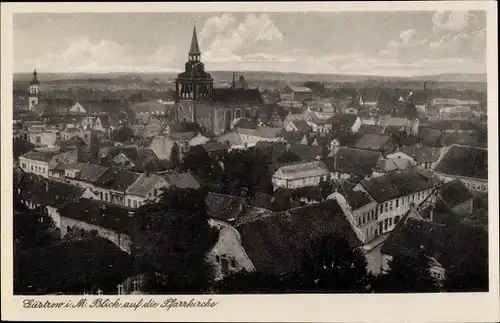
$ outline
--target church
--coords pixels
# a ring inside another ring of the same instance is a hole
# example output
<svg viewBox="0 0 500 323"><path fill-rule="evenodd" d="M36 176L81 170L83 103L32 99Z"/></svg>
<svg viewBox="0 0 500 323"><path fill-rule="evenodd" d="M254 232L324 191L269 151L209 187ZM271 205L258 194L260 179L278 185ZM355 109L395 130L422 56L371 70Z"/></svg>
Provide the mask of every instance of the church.
<svg viewBox="0 0 500 323"><path fill-rule="evenodd" d="M212 76L205 71L204 65L201 61L201 53L197 38L196 28L194 26L190 49L188 55L188 60L185 64L185 71L178 75L175 82L176 86L176 103L175 108L177 121L192 122L197 122L205 131L210 132L216 135L221 134L230 129L230 125L233 120L240 117L251 118L259 115L263 102L259 89L250 89L242 75L237 82L233 72L233 81L230 87L226 88L214 88Z"/></svg>

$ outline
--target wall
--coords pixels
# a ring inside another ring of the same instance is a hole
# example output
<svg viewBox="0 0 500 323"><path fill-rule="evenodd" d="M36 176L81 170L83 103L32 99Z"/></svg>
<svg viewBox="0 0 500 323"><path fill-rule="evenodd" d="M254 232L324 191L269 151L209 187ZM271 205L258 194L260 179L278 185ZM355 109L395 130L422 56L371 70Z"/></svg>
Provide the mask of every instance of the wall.
<svg viewBox="0 0 500 323"><path fill-rule="evenodd" d="M96 230L100 236L111 241L118 247L129 254L131 254L131 247L132 243L131 239L127 234L121 233L92 224L74 219L61 216L60 219L60 225L61 237L64 237L68 231L68 227L78 228L90 231L92 230Z"/></svg>
<svg viewBox="0 0 500 323"><path fill-rule="evenodd" d="M218 240L214 247L208 255L208 261L212 263L214 267L215 275L215 279L222 279L224 275L222 271L221 257L225 255L229 260L229 272L237 272L241 270L254 271L255 269L252 263L241 244L241 240L239 232L235 229L225 225L220 231ZM232 260L235 263L231 264Z"/></svg>
<svg viewBox="0 0 500 323"><path fill-rule="evenodd" d="M36 174L44 177L47 178L49 177L48 172L49 167L49 163L41 161L27 159L23 157L19 157L20 164L19 162L21 169L22 169L26 172Z"/></svg>
<svg viewBox="0 0 500 323"><path fill-rule="evenodd" d="M355 122L351 128L352 133L357 133L359 130L361 126L361 119L358 117Z"/></svg>
<svg viewBox="0 0 500 323"><path fill-rule="evenodd" d="M57 139L58 133L55 131L47 131L39 132L35 131L31 132L30 130L29 137L30 143L31 143L37 146L46 147L54 147Z"/></svg>
<svg viewBox="0 0 500 323"><path fill-rule="evenodd" d="M156 136L158 137L154 137L149 147L157 155L159 159L163 159L170 160L172 148L174 144L174 141L167 137L161 136Z"/></svg>
<svg viewBox="0 0 500 323"><path fill-rule="evenodd" d="M451 209L454 213L460 215L464 216L468 216L472 214L473 210L473 199L470 199L466 201L459 204L452 208Z"/></svg>
<svg viewBox="0 0 500 323"><path fill-rule="evenodd" d="M439 173L435 173L440 179L446 182L449 182L454 180L457 179L461 180L468 189L479 192L488 192L488 184L487 180L476 179L472 178L468 178L464 177L445 174Z"/></svg>
<svg viewBox="0 0 500 323"><path fill-rule="evenodd" d="M315 186L319 185L323 181L328 181L329 174L321 176L306 177L297 179L293 179L291 180L284 177L280 177L280 174L275 174L272 178L273 186L277 187L292 188L297 188L309 186Z"/></svg>

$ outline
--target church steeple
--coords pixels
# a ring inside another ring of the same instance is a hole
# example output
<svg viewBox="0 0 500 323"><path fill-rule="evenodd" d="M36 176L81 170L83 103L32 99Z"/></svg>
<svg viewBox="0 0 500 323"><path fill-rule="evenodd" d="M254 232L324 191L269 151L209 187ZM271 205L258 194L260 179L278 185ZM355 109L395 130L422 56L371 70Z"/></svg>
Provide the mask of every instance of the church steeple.
<svg viewBox="0 0 500 323"><path fill-rule="evenodd" d="M36 68L33 73L33 78L31 84L32 85L39 85L39 82L37 78L37 73Z"/></svg>
<svg viewBox="0 0 500 323"><path fill-rule="evenodd" d="M193 32L191 44L189 52L189 60L192 61L200 61L200 58L201 52L199 48L197 37L196 28L196 24L193 29Z"/></svg>

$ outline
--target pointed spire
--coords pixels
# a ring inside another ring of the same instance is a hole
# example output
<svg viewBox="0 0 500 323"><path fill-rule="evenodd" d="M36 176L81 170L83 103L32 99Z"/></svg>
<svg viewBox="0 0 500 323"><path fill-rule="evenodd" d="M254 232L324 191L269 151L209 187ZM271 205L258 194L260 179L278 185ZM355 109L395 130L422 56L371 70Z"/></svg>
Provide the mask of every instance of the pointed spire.
<svg viewBox="0 0 500 323"><path fill-rule="evenodd" d="M198 43L196 29L196 24L193 29L193 33L191 45L189 53L189 55L199 55L201 54Z"/></svg>
<svg viewBox="0 0 500 323"><path fill-rule="evenodd" d="M235 72L233 68L232 83L232 88L235 88L236 86L235 76Z"/></svg>
<svg viewBox="0 0 500 323"><path fill-rule="evenodd" d="M39 82L37 78L37 72L35 68L33 74L33 79L31 83L32 85L39 84Z"/></svg>

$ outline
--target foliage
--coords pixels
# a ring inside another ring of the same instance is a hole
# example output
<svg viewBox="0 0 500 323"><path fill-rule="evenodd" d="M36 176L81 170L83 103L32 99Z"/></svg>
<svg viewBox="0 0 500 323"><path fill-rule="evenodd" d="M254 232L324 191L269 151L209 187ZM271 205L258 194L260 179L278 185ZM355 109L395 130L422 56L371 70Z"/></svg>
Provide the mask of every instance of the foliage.
<svg viewBox="0 0 500 323"><path fill-rule="evenodd" d="M371 278L366 269L367 264L364 256L361 251L352 249L347 239L336 234L321 237L312 241L309 248L304 251L304 255L299 270L292 276L287 284L289 289L312 292L359 293L367 291L368 285Z"/></svg>
<svg viewBox="0 0 500 323"><path fill-rule="evenodd" d="M179 145L175 142L172 147L170 158L170 161L173 167L175 168L179 167L181 162L180 159L180 150Z"/></svg>
<svg viewBox="0 0 500 323"><path fill-rule="evenodd" d="M13 159L17 159L22 155L30 151L34 148L34 145L29 142L19 137L13 139Z"/></svg>
<svg viewBox="0 0 500 323"><path fill-rule="evenodd" d="M240 151L240 149L226 154L223 158L224 170L223 179L226 185L227 193L245 196L253 196L257 193L271 193L272 191L271 173L269 164L261 153L254 149Z"/></svg>
<svg viewBox="0 0 500 323"><path fill-rule="evenodd" d="M489 280L488 271L488 235L486 231L480 227L476 227L465 225L459 225L453 228L454 233L451 238L447 240L448 251L444 262L449 266L446 266L446 277L444 286L447 291L454 292L483 292L488 291Z"/></svg>
<svg viewBox="0 0 500 323"><path fill-rule="evenodd" d="M120 142L125 143L130 141L134 135L134 131L130 127L124 126L113 132L113 139L116 141Z"/></svg>
<svg viewBox="0 0 500 323"><path fill-rule="evenodd" d="M54 223L50 216L48 215L44 206L43 206L33 210L27 210L25 207L18 211L14 208L13 227L14 247L21 249L29 249L49 245L56 241L58 236L56 228ZM20 203L15 201L14 206L19 208Z"/></svg>
<svg viewBox="0 0 500 323"><path fill-rule="evenodd" d="M190 189L180 189L172 186L162 194L159 201L155 203L151 202L138 209L136 215L141 223L137 239L137 248L136 252L138 268L146 274L146 292L158 294L179 293L201 293L208 290L213 274L213 270L206 260L206 256L216 242L217 236L216 232L209 226L204 199L206 192Z"/></svg>
<svg viewBox="0 0 500 323"><path fill-rule="evenodd" d="M280 277L271 273L253 272L240 271L225 278L216 286L216 292L221 293L281 293L285 291L285 287Z"/></svg>
<svg viewBox="0 0 500 323"><path fill-rule="evenodd" d="M184 171L188 171L197 176L203 179L207 179L211 177L216 173L220 173L220 168L219 164L214 161L200 144L196 146L192 147L184 157L180 168Z"/></svg>
<svg viewBox="0 0 500 323"><path fill-rule="evenodd" d="M437 292L439 289L434 278L431 275L429 269L429 258L422 252L420 252L413 256L394 256L393 258L389 263L390 268L387 273L380 275L376 280L374 286L374 291L378 293L400 293Z"/></svg>

